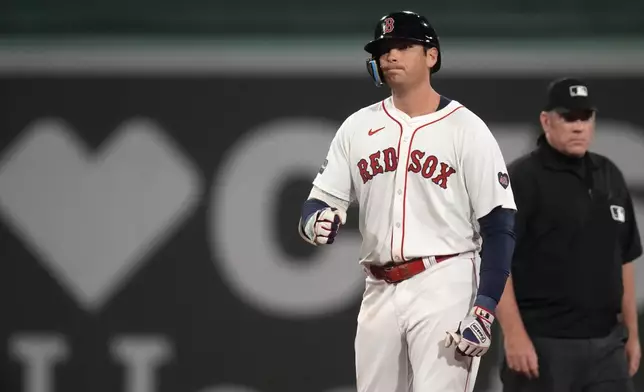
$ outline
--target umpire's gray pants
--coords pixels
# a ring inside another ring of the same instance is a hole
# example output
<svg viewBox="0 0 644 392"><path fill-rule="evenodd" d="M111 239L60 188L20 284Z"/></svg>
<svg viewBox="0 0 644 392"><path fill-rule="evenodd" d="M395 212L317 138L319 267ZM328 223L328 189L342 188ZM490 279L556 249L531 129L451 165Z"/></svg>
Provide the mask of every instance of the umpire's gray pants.
<svg viewBox="0 0 644 392"><path fill-rule="evenodd" d="M632 380L628 374L628 366L624 348L627 337L627 330L620 324L607 337L588 339L562 339L533 337L532 341L538 356L539 364L539 379L531 380L524 376L509 369L505 360L501 370L501 379L503 383L503 392L635 392Z"/></svg>

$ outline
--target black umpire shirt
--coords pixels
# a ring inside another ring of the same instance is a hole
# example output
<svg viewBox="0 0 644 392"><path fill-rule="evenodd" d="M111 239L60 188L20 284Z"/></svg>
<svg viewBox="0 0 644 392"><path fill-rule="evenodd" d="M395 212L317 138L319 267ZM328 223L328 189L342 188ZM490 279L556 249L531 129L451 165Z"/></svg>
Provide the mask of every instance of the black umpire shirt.
<svg viewBox="0 0 644 392"><path fill-rule="evenodd" d="M642 247L634 216L632 202L621 171L607 158L591 152L578 159L566 157L550 146L542 135L539 139L538 148L510 164L508 168L518 210L516 217L516 229L517 239L511 271L517 300L524 323L529 334L533 336L568 338L589 338L606 336L616 324L621 308L622 292L622 264L633 261L642 254Z"/></svg>

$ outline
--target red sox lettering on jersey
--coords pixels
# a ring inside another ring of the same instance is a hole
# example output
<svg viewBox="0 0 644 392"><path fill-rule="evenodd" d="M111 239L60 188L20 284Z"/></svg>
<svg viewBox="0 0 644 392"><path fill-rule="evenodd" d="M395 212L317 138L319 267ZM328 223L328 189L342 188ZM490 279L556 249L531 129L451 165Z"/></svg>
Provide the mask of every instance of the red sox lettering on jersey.
<svg viewBox="0 0 644 392"><path fill-rule="evenodd" d="M360 262L380 264L430 255L457 253L480 249L480 239L472 233L475 220L487 214L495 207L516 208L504 160L499 147L491 132L481 119L454 99L445 107L433 113L412 118L395 107L391 98L358 110L346 119L336 133L326 157L326 168L315 176L313 185L338 198L348 201L357 201L360 208L359 225L364 240L360 252Z"/></svg>
<svg viewBox="0 0 644 392"><path fill-rule="evenodd" d="M435 155L431 155L419 150L414 150L410 153L411 159L411 163L408 168L408 172L419 173L426 179L430 179L441 188L446 189L448 177L455 173L455 169L444 162L440 162ZM357 164L364 185L375 176L382 173L395 171L398 165L397 152L393 146L369 155L368 159L361 159ZM440 163L440 172L435 171ZM384 167L381 163L381 158L384 162Z"/></svg>

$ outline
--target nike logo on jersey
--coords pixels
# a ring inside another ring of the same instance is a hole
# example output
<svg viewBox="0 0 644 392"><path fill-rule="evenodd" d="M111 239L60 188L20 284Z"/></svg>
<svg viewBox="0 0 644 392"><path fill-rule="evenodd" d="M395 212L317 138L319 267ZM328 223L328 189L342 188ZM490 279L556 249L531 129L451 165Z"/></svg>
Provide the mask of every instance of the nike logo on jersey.
<svg viewBox="0 0 644 392"><path fill-rule="evenodd" d="M427 179L431 179L432 182L443 189L447 189L448 182L448 178L457 171L448 164L441 161L435 156L419 150L413 150L410 154L410 163L407 169L408 172L417 173ZM398 164L398 158L395 150L392 146L388 148L369 155L368 159L364 158L360 160L357 164L358 169L364 184L368 182L378 175L383 173L396 171Z"/></svg>
<svg viewBox="0 0 644 392"><path fill-rule="evenodd" d="M368 135L371 136L375 134L381 130L385 128L386 127L380 127L382 128L374 129L376 130L372 129L371 128L368 132Z"/></svg>

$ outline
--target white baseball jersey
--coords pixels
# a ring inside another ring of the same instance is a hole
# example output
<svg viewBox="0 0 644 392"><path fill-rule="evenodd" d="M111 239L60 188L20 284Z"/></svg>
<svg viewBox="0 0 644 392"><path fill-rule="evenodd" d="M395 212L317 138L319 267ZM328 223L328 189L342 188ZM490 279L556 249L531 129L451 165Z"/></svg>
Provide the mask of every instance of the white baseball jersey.
<svg viewBox="0 0 644 392"><path fill-rule="evenodd" d="M390 96L383 101L358 110L343 122L332 141L324 164L312 184L329 194L346 201L357 201L359 206L359 227L363 240L359 258L361 263L383 264L427 256L434 256L481 250L477 219L484 216L497 206L516 210L505 162L497 142L484 121L454 99L445 107L433 113L413 118L395 108Z"/></svg>

